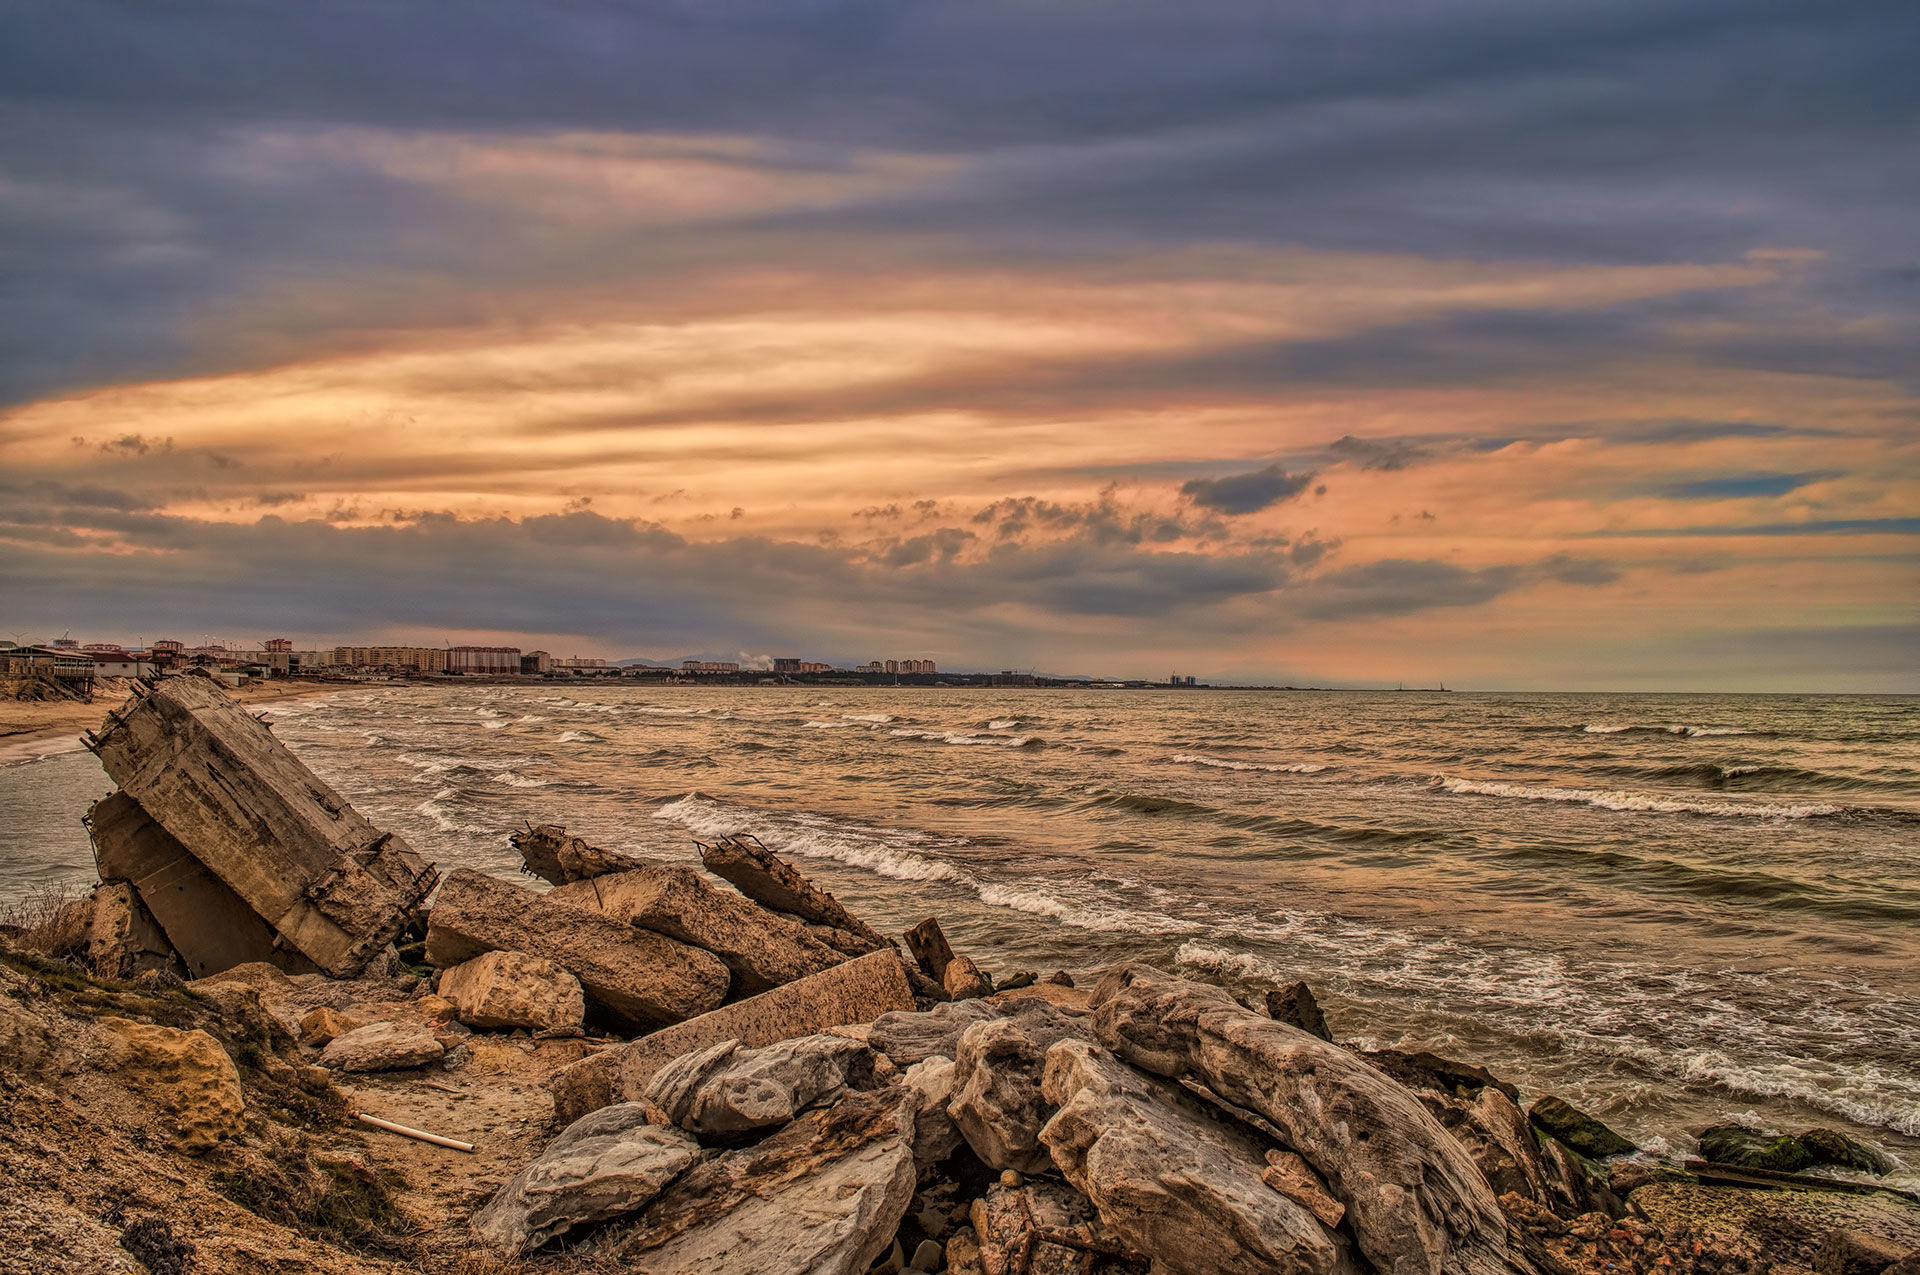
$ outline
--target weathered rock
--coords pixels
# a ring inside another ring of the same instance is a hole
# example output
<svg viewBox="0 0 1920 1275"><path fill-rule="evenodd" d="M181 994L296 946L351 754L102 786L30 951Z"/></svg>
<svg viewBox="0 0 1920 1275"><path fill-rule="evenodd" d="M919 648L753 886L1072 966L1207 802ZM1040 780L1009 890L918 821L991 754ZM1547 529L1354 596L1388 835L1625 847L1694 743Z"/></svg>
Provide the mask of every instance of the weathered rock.
<svg viewBox="0 0 1920 1275"><path fill-rule="evenodd" d="M1119 1246L1106 1232L1089 1201L1075 1190L1055 1182L1037 1181L1016 1187L997 1184L973 1201L969 1213L984 1270L1003 1272L1021 1270L1034 1275L1086 1275L1091 1248L1118 1250Z"/></svg>
<svg viewBox="0 0 1920 1275"><path fill-rule="evenodd" d="M480 1029L525 1029L556 1034L578 1034L583 1028L585 1009L581 983L557 962L519 952L493 950L447 970L441 976L437 995L445 999L461 1022Z"/></svg>
<svg viewBox="0 0 1920 1275"><path fill-rule="evenodd" d="M302 1040L311 1045L323 1047L338 1038L368 1025L364 1020L328 1007L318 1007L303 1015L298 1022Z"/></svg>
<svg viewBox="0 0 1920 1275"><path fill-rule="evenodd" d="M1428 1092L1471 1100L1484 1087L1495 1086L1517 1103L1521 1097L1517 1087L1496 1077L1482 1067L1449 1059L1424 1051L1410 1053L1393 1050L1363 1051L1359 1056L1407 1088L1419 1092Z"/></svg>
<svg viewBox="0 0 1920 1275"><path fill-rule="evenodd" d="M851 914L831 894L812 885L803 875L750 837L730 837L698 845L704 867L735 886L743 895L765 906L848 936L836 942L823 933L816 936L853 956L889 947L885 939Z"/></svg>
<svg viewBox="0 0 1920 1275"><path fill-rule="evenodd" d="M980 1245L977 1236L970 1227L962 1227L947 1240L944 1253L948 1275L984 1275L986 1270Z"/></svg>
<svg viewBox="0 0 1920 1275"><path fill-rule="evenodd" d="M984 1003L1003 1007L1010 1006L1022 1000L1043 1000L1059 1008L1078 1013L1087 1013L1091 1006L1091 989L1080 989L1051 983L1041 982L1026 987L997 991L991 996L963 1003Z"/></svg>
<svg viewBox="0 0 1920 1275"><path fill-rule="evenodd" d="M1076 983L1072 975L1064 969L1058 969L1047 975L1040 982L1062 986L1069 988L1074 988Z"/></svg>
<svg viewBox="0 0 1920 1275"><path fill-rule="evenodd" d="M915 1095L915 1115L914 1154L917 1166L923 1169L946 1160L960 1147L963 1138L948 1109L955 1084L955 1065L951 1059L933 1055L906 1068L902 1081Z"/></svg>
<svg viewBox="0 0 1920 1275"><path fill-rule="evenodd" d="M470 1227L476 1239L499 1252L511 1254L535 1248L577 1227L634 1213L646 1205L702 1156L698 1143L686 1134L651 1123L641 1104L629 1103L598 1110L569 1125L544 1151L501 1188L473 1218Z"/></svg>
<svg viewBox="0 0 1920 1275"><path fill-rule="evenodd" d="M1306 982L1294 982L1282 988L1270 989L1265 995L1265 1008L1270 1018L1302 1030L1323 1040L1331 1042L1333 1038L1316 998Z"/></svg>
<svg viewBox="0 0 1920 1275"><path fill-rule="evenodd" d="M936 918L929 916L905 931L902 937L908 951L921 971L936 983L943 982L947 967L954 958L954 952Z"/></svg>
<svg viewBox="0 0 1920 1275"><path fill-rule="evenodd" d="M1140 1075L1103 1049L1078 1040L1064 1040L1048 1051L1044 1079L1045 1097L1059 1108L1040 1135L1054 1162L1070 1182L1093 1202L1107 1228L1130 1248L1145 1253L1168 1275L1273 1275L1280 1272L1309 1272L1320 1275L1353 1270L1344 1242L1304 1208L1262 1181L1262 1150L1248 1138L1211 1120L1178 1090Z"/></svg>
<svg viewBox="0 0 1920 1275"><path fill-rule="evenodd" d="M654 861L592 846L582 838L569 836L562 825L535 825L510 833L509 841L522 856L524 870L557 886L610 874L643 868Z"/></svg>
<svg viewBox="0 0 1920 1275"><path fill-rule="evenodd" d="M556 1113L560 1119L573 1119L600 1106L639 1099L657 1070L682 1055L733 1039L752 1049L797 1037L813 1035L844 1024L868 1022L889 1011L912 1008L913 1003L899 956L890 951L876 952L586 1058L565 1069L555 1079Z"/></svg>
<svg viewBox="0 0 1920 1275"><path fill-rule="evenodd" d="M171 677L144 691L85 740L111 777L141 808L293 946L329 974L349 977L391 942L406 922L408 912L432 889L437 873L400 838L375 828L277 741L267 728L206 677ZM142 897L165 928L167 919L143 887Z"/></svg>
<svg viewBox="0 0 1920 1275"><path fill-rule="evenodd" d="M218 1042L206 1032L137 1023L126 1018L106 1017L99 1020L108 1042L107 1063L119 1071L127 1086L167 1110L174 1119L174 1142L188 1152L203 1152L241 1131L245 1105L237 1068Z"/></svg>
<svg viewBox="0 0 1920 1275"><path fill-rule="evenodd" d="M1813 1164L1813 1157L1796 1137L1786 1134L1763 1134L1740 1125L1729 1124L1709 1128L1699 1133L1699 1148L1701 1156L1712 1163L1734 1167L1793 1173Z"/></svg>
<svg viewBox="0 0 1920 1275"><path fill-rule="evenodd" d="M429 917L426 954L437 967L457 966L490 950L512 950L548 959L576 977L587 996L619 1017L638 1024L674 1023L710 1011L724 1000L731 976L714 955L656 934L624 925L587 908L548 902L530 891L464 868L448 875Z"/></svg>
<svg viewBox="0 0 1920 1275"><path fill-rule="evenodd" d="M960 1001L992 995L993 991L991 982L968 956L956 955L947 967L941 985L951 1000Z"/></svg>
<svg viewBox="0 0 1920 1275"><path fill-rule="evenodd" d="M103 978L128 980L143 971L167 971L183 977L189 972L130 882L109 880L93 890L86 934L86 955L89 966Z"/></svg>
<svg viewBox="0 0 1920 1275"><path fill-rule="evenodd" d="M758 905L736 893L713 888L695 870L679 864L662 864L640 870L599 876L554 890L548 898L586 904L614 919L714 953L731 971L733 995L754 995L842 963L847 955L818 940L803 924Z"/></svg>
<svg viewBox="0 0 1920 1275"><path fill-rule="evenodd" d="M738 1134L788 1122L809 1107L837 1098L849 1089L872 1089L874 1054L866 1046L839 1036L811 1035L752 1049L742 1048L738 1041L727 1041L675 1060L655 1073L642 1099L658 1121L704 1135Z"/></svg>
<svg viewBox="0 0 1920 1275"><path fill-rule="evenodd" d="M960 1037L975 1023L1003 1017L1005 1012L1002 1007L984 1000L936 1004L927 1011L887 1013L874 1020L867 1041L901 1067L909 1067L928 1057L943 1056L951 1059L957 1054Z"/></svg>
<svg viewBox="0 0 1920 1275"><path fill-rule="evenodd" d="M1828 1128L1811 1128L1798 1134L1797 1139L1810 1157L1812 1166L1831 1166L1879 1176L1887 1175L1896 1167L1894 1162L1880 1150L1836 1130Z"/></svg>
<svg viewBox="0 0 1920 1275"><path fill-rule="evenodd" d="M1134 1065L1162 1075L1177 1076L1189 1071L1223 1098L1265 1116L1331 1186L1348 1208L1347 1220L1363 1252L1385 1275L1502 1275L1521 1266L1507 1245L1505 1220L1489 1187L1469 1156L1412 1094L1345 1050L1243 1008L1221 989L1160 973L1148 966L1130 965L1111 970L1095 993L1095 1024L1101 1040Z"/></svg>
<svg viewBox="0 0 1920 1275"><path fill-rule="evenodd" d="M1580 1155L1596 1160L1632 1153L1637 1148L1600 1121L1557 1097L1545 1096L1534 1103L1527 1114L1532 1125L1558 1140Z"/></svg>
<svg viewBox="0 0 1920 1275"><path fill-rule="evenodd" d="M404 1069L438 1061L446 1051L431 1031L383 1021L358 1028L336 1037L323 1049L318 1060L320 1065L337 1072L362 1072Z"/></svg>
<svg viewBox="0 0 1920 1275"><path fill-rule="evenodd" d="M105 880L124 878L131 883L142 904L162 932L170 949L178 951L190 978L208 977L245 963L271 963L291 973L315 970L313 962L277 940L276 932L247 903L146 813L130 795L119 791L94 804L85 817L99 872Z"/></svg>
<svg viewBox="0 0 1920 1275"><path fill-rule="evenodd" d="M1268 1167L1261 1173L1262 1182L1308 1210L1327 1228L1336 1228L1345 1216L1346 1207L1332 1197L1324 1182L1298 1153L1269 1148L1265 1154Z"/></svg>
<svg viewBox="0 0 1920 1275"><path fill-rule="evenodd" d="M954 1088L948 1111L973 1152L989 1167L1032 1173L1044 1171L1051 1164L1047 1150L1040 1145L1039 1133L1053 1112L1042 1091L1042 1078L1049 1048L1064 1038L1087 1035L1085 1020L1065 1014L1043 1001L1030 1000L1012 1007L1008 1016L975 1024L961 1036L955 1058Z"/></svg>
<svg viewBox="0 0 1920 1275"><path fill-rule="evenodd" d="M1861 1231L1842 1227L1830 1231L1822 1243L1814 1261L1815 1275L1881 1275L1910 1253L1907 1246Z"/></svg>
<svg viewBox="0 0 1920 1275"><path fill-rule="evenodd" d="M1738 1187L1657 1183L1633 1190L1630 1202L1635 1210L1660 1229L1687 1228L1707 1241L1732 1251L1757 1250L1781 1267L1815 1267L1832 1231L1839 1229L1861 1232L1905 1251L1920 1249L1920 1207L1907 1197L1884 1191L1863 1194L1817 1190L1757 1190Z"/></svg>
<svg viewBox="0 0 1920 1275"><path fill-rule="evenodd" d="M652 1275L803 1275L859 1275L891 1244L915 1188L913 1097L897 1086L870 1093L850 1093L828 1108L806 1114L758 1145L718 1156L694 1167L652 1204L633 1229L610 1233L596 1248L613 1261Z"/></svg>

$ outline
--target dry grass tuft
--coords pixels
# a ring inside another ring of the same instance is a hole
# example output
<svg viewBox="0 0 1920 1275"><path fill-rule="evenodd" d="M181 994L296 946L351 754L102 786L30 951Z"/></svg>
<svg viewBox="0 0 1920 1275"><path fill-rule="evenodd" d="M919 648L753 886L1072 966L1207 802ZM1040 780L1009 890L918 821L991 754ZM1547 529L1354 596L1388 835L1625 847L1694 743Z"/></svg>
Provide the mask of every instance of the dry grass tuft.
<svg viewBox="0 0 1920 1275"><path fill-rule="evenodd" d="M91 913L90 895L71 884L40 886L12 904L0 907L0 930L19 950L50 957L74 956L84 952Z"/></svg>

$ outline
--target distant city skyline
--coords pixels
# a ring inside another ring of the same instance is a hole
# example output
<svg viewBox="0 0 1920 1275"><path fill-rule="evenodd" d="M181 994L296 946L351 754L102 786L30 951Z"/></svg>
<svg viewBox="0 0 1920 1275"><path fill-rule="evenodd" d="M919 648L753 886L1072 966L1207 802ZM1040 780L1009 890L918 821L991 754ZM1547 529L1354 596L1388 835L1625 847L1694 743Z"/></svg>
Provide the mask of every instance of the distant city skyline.
<svg viewBox="0 0 1920 1275"><path fill-rule="evenodd" d="M23 126L1 134L0 591L14 626L46 631L289 631L319 640L870 660L874 636L947 667L1167 671L1241 682L1672 690L1920 691L1920 179L1910 153L1920 129L1920 6L1661 0L1343 5L1193 3L723 6L491 3L484 18L417 0L354 8L64 0L0 14L0 98Z"/></svg>

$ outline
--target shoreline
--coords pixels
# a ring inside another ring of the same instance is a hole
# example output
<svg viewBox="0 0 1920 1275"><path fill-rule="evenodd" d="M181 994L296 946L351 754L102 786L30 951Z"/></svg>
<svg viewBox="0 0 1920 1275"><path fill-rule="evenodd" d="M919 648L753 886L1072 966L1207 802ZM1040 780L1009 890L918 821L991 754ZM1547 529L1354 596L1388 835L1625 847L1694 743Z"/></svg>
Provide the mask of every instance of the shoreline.
<svg viewBox="0 0 1920 1275"><path fill-rule="evenodd" d="M82 749L81 733L97 728L110 710L124 701L131 683L126 679L107 679L91 702L68 701L0 701L0 767L24 764ZM338 684L269 683L228 692L237 700L248 705L334 693L343 688Z"/></svg>

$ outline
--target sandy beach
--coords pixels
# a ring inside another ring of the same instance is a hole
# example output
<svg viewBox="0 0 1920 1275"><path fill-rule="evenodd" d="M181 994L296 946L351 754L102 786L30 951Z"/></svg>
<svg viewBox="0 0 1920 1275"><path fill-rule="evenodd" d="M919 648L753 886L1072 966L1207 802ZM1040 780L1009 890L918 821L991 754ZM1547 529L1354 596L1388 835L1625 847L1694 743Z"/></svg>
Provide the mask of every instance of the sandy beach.
<svg viewBox="0 0 1920 1275"><path fill-rule="evenodd" d="M131 681L124 679L108 679L100 683L91 702L0 700L0 766L80 748L79 735L98 727L109 711L121 704L130 692ZM229 693L244 703L264 702L329 693L339 685L307 682L271 682L240 688Z"/></svg>

